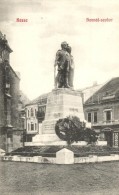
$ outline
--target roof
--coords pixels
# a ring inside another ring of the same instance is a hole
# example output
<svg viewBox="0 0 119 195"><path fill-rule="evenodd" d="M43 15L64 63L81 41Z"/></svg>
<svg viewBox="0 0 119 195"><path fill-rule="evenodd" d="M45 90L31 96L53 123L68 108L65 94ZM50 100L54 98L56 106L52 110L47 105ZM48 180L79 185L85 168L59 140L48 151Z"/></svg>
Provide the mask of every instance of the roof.
<svg viewBox="0 0 119 195"><path fill-rule="evenodd" d="M17 73L16 73L12 67L9 63L8 61L8 64L11 70L18 79L20 80L20 78Z"/></svg>
<svg viewBox="0 0 119 195"><path fill-rule="evenodd" d="M114 77L116 78L113 78L107 82L98 90L85 102L85 104L94 103L101 102L99 101L105 100L109 100L107 101L114 99L118 94L119 96L119 77Z"/></svg>
<svg viewBox="0 0 119 195"><path fill-rule="evenodd" d="M40 104L42 100L48 99L47 98L47 97L49 93L48 93L41 95L35 99L31 101L27 104L26 105L26 106L36 104Z"/></svg>
<svg viewBox="0 0 119 195"><path fill-rule="evenodd" d="M24 106L25 105L28 104L30 101L28 97L27 97L25 93L24 95L24 93L21 89L20 91L20 100Z"/></svg>
<svg viewBox="0 0 119 195"><path fill-rule="evenodd" d="M96 85L92 85L94 86L87 87L81 90L83 94L84 102L85 103L93 94L103 86L103 84L98 84Z"/></svg>
<svg viewBox="0 0 119 195"><path fill-rule="evenodd" d="M90 87L85 88L81 90L77 90L75 91L79 91L83 92L84 96L84 103L90 96L91 98L92 94L94 94L98 89L102 87L102 84L98 84L100 85L95 85L94 87L94 85ZM41 100L46 99L49 93L48 93L41 95L28 103L27 105L26 103L26 106L34 104L40 104L41 102Z"/></svg>
<svg viewBox="0 0 119 195"><path fill-rule="evenodd" d="M10 53L14 51L10 48L10 47L6 38L6 35L3 35L1 31L0 32L0 40L6 47L6 48Z"/></svg>

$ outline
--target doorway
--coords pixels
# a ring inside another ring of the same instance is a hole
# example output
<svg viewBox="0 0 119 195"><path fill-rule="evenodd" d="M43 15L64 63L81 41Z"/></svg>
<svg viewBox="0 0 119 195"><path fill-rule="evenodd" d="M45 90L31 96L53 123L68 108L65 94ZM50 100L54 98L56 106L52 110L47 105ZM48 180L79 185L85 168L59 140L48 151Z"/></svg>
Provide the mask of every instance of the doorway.
<svg viewBox="0 0 119 195"><path fill-rule="evenodd" d="M104 131L105 139L107 142L107 146L112 147L113 143L111 142L113 141L112 136L112 131Z"/></svg>

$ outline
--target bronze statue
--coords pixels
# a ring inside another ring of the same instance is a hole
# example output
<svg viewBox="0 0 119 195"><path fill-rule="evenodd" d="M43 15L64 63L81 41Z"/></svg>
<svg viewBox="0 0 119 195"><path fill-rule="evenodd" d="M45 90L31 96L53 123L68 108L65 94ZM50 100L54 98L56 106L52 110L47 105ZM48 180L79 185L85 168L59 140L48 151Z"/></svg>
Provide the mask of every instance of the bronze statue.
<svg viewBox="0 0 119 195"><path fill-rule="evenodd" d="M73 88L73 84L74 72L74 63L73 56L71 54L71 50L72 50L70 46L67 47L67 51L69 54L69 60L70 58L69 68L68 81L69 86L72 88Z"/></svg>
<svg viewBox="0 0 119 195"><path fill-rule="evenodd" d="M68 88L73 87L73 67L72 69L73 60L72 60L73 58L71 54L71 47L68 46L67 42L62 42L61 45L61 50L58 50L56 54L55 65L55 70L57 65L58 67L58 72L54 79L55 79L55 87L62 88Z"/></svg>

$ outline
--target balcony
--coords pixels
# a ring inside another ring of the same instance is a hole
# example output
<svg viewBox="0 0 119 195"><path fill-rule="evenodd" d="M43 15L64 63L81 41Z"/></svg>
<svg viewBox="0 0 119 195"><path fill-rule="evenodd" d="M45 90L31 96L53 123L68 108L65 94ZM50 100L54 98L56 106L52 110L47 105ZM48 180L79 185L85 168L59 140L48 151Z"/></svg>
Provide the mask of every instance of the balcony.
<svg viewBox="0 0 119 195"><path fill-rule="evenodd" d="M91 123L93 127L98 126L112 125L119 125L119 120L111 120L109 121L100 121L96 123Z"/></svg>
<svg viewBox="0 0 119 195"><path fill-rule="evenodd" d="M33 134L31 135L36 134L38 133L38 130L27 130L26 133L29 134Z"/></svg>
<svg viewBox="0 0 119 195"><path fill-rule="evenodd" d="M103 95L102 100L108 100L116 98L115 97L115 95L110 95L106 96L104 96Z"/></svg>
<svg viewBox="0 0 119 195"><path fill-rule="evenodd" d="M45 116L45 112L44 111L40 112L38 110L37 114L37 118L39 122L42 122L44 120Z"/></svg>

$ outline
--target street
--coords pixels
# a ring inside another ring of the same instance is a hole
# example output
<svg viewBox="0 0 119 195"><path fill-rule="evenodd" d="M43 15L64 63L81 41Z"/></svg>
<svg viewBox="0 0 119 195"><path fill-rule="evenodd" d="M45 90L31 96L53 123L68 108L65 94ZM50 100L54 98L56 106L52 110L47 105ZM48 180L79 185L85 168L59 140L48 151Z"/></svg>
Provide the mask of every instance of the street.
<svg viewBox="0 0 119 195"><path fill-rule="evenodd" d="M0 183L0 194L9 195L23 194L24 195L50 195L48 194L55 195L61 195L59 194L66 195L78 195L104 195L102 194L114 195L119 194L119 162L114 162L91 164L84 164L64 165L42 164L29 163L15 162L4 162L0 161L0 174L1 178Z"/></svg>

